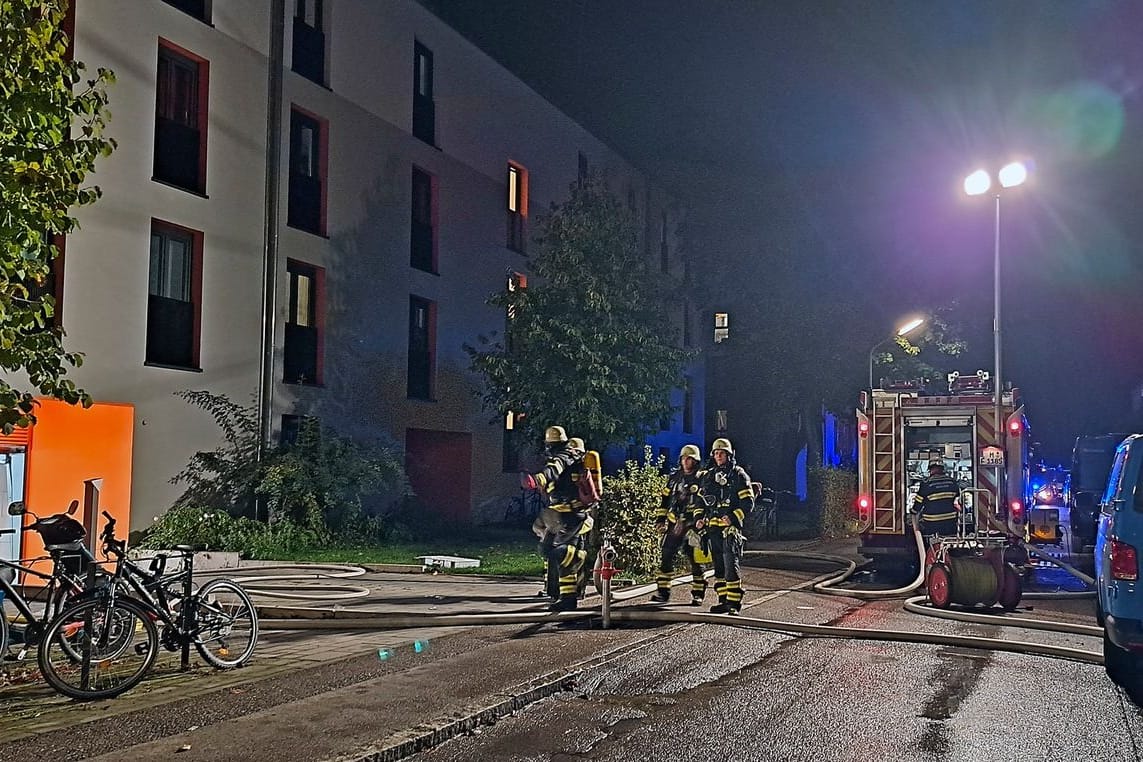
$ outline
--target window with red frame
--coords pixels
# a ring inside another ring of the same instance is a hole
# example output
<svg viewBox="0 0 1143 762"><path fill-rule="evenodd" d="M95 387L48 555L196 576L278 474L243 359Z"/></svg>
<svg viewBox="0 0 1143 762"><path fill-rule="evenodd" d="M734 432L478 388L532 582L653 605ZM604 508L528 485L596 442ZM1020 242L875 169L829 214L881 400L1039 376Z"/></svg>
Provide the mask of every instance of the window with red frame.
<svg viewBox="0 0 1143 762"><path fill-rule="evenodd" d="M325 218L326 126L323 121L294 107L291 113L289 177L287 224L298 229L319 235L325 235Z"/></svg>
<svg viewBox="0 0 1143 762"><path fill-rule="evenodd" d="M324 272L322 268L289 259L287 266L289 277L289 311L285 327L284 366L283 381L287 383L318 385L322 383L322 330L322 285L324 281Z"/></svg>
<svg viewBox="0 0 1143 762"><path fill-rule="evenodd" d="M508 166L507 247L512 250L523 254L526 249L526 228L528 193L528 174L526 168L511 162Z"/></svg>
<svg viewBox="0 0 1143 762"><path fill-rule="evenodd" d="M157 72L156 118L153 173L154 179L198 193L205 193L207 119L206 108L207 100L208 62L194 57L164 41L160 41Z"/></svg>
<svg viewBox="0 0 1143 762"><path fill-rule="evenodd" d="M200 325L202 233L158 221L152 221L150 241L148 300L145 363L184 369L199 369L199 339Z"/></svg>

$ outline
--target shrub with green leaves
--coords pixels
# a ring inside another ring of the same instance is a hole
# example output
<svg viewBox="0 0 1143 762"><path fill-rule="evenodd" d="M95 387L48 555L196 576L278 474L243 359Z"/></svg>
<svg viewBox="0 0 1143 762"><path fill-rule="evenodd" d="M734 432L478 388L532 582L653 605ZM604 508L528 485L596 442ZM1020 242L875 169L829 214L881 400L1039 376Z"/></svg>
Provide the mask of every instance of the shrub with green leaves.
<svg viewBox="0 0 1143 762"><path fill-rule="evenodd" d="M205 550L236 552L247 558L270 558L283 552L291 552L322 545L325 539L319 532L285 521L268 524L243 517L235 517L225 512L206 510L190 506L175 506L158 518L146 532L140 543L141 548L166 549L182 544Z"/></svg>
<svg viewBox="0 0 1143 762"><path fill-rule="evenodd" d="M172 482L187 485L174 507L195 509L210 514L255 517L257 500L264 499L271 528L279 524L302 528L323 542L334 539L358 542L382 540L383 530L380 518L365 515L363 500L382 493L402 495L408 490L401 455L395 448L350 440L311 418L304 419L294 443L267 449L260 465L257 460L258 436L257 418L252 407L235 404L225 396L203 391L182 391L178 396L209 413L222 431L224 443L214 450L198 452Z"/></svg>
<svg viewBox="0 0 1143 762"><path fill-rule="evenodd" d="M825 538L841 537L850 533L857 494L857 483L856 474L849 470L829 468L815 466L810 468L808 484L809 503L820 511L819 526L820 535Z"/></svg>
<svg viewBox="0 0 1143 762"><path fill-rule="evenodd" d="M646 447L643 465L628 459L619 473L604 477L604 491L597 518L597 537L610 536L618 554L617 564L628 574L641 575L649 574L658 566L660 554L660 537L655 527L654 517L668 478L663 472L666 460L661 456L652 459L650 447Z"/></svg>

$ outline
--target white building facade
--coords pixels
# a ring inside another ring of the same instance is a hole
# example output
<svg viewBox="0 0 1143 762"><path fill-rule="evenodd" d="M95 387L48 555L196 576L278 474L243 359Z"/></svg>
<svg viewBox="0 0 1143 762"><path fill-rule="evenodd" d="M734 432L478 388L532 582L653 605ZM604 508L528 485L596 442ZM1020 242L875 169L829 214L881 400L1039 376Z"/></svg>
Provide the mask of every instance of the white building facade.
<svg viewBox="0 0 1143 762"><path fill-rule="evenodd" d="M602 172L612 190L636 209L648 254L681 277L686 264L675 233L683 211L643 174L413 0L286 0L274 339L273 422L277 433L309 414L350 437L382 437L405 449L412 484L425 506L460 520L496 519L516 481L504 449L504 423L481 409L463 345L504 328L505 316L484 302L514 272L528 274L527 250L536 211L567 198L569 186L586 170ZM180 390L201 389L253 404L261 374L271 2L265 0L75 0L74 55L88 66L112 68L109 133L120 147L97 167L103 199L80 212L80 229L68 237L62 276L62 316L67 348L85 353L85 364L72 375L96 400L134 405L132 526L144 526L170 506L182 488L169 482L195 451L217 447L221 434L209 416L174 396ZM696 363L689 392L674 401L685 409L653 441L657 450L675 458L682 443L702 440L702 372Z"/></svg>

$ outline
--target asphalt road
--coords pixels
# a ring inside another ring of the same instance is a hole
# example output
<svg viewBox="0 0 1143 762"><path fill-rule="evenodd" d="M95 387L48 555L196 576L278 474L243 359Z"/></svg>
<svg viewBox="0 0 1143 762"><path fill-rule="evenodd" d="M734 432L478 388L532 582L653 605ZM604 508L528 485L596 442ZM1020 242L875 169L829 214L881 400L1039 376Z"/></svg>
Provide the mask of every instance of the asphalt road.
<svg viewBox="0 0 1143 762"><path fill-rule="evenodd" d="M481 733L451 741L413 758L421 762L439 762L484 759L534 761L591 760L625 762L636 760L955 760L1138 760L1143 742L1143 714L1124 691L1109 681L1101 667L1039 657L932 646L793 638L751 630L697 626L652 644L622 663L591 671L575 692L541 702ZM899 601L868 604L796 593L766 604L764 616L877 628L918 629L1055 643L1099 651L1098 639L933 620L902 612ZM1029 615L1090 621L1090 603L1037 601ZM755 587L767 573L754 572Z"/></svg>

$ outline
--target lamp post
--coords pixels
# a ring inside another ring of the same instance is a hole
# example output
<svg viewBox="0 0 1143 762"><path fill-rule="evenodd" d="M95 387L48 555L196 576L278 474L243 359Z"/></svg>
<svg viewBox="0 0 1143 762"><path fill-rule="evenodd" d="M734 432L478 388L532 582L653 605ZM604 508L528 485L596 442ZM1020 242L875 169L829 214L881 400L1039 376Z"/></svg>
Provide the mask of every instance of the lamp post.
<svg viewBox="0 0 1143 762"><path fill-rule="evenodd" d="M887 343L894 340L898 337L904 336L913 331L925 322L925 318L916 318L904 324L898 328L894 335L887 338L879 342L872 347L869 352L869 382L870 390L874 389L873 382L874 353L877 349Z"/></svg>
<svg viewBox="0 0 1143 762"><path fill-rule="evenodd" d="M993 326L994 346L994 402L997 428L1001 425L1002 382L1001 351L1001 281L1000 258L1000 223L1001 195L1003 191L1024 184L1028 177L1028 168L1021 162L1017 161L1004 165L997 174L998 187L994 190L995 208L994 239L994 312ZM964 192L971 197L988 193L993 186L991 173L984 169L978 169L967 176L964 181Z"/></svg>

